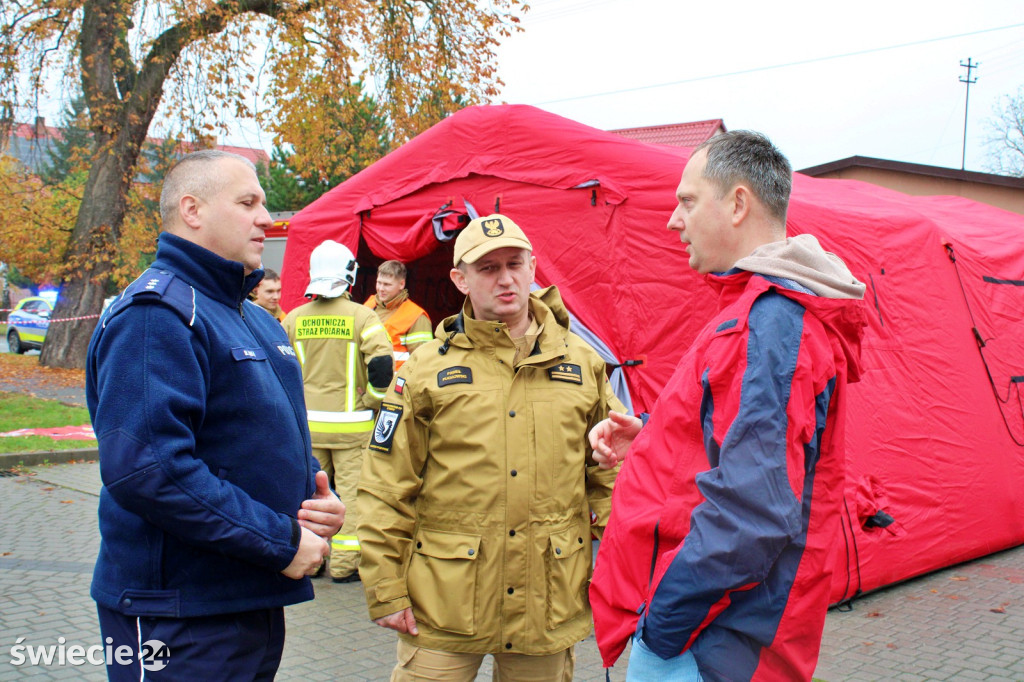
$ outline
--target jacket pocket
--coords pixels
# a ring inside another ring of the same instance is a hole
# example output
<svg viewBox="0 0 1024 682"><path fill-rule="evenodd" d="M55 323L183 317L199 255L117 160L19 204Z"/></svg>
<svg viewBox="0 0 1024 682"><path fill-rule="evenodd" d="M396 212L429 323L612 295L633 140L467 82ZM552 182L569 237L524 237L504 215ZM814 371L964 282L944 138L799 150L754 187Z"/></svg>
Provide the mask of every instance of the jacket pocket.
<svg viewBox="0 0 1024 682"><path fill-rule="evenodd" d="M146 617L179 617L180 609L180 594L178 590L150 590L126 589L121 594L118 604L119 611L124 615Z"/></svg>
<svg viewBox="0 0 1024 682"><path fill-rule="evenodd" d="M585 551L585 544L589 539L589 531L585 533L576 526L550 535L545 559L547 575L547 605L546 627L550 630L554 629L577 616L585 610L587 601L585 591L590 572L589 553Z"/></svg>
<svg viewBox="0 0 1024 682"><path fill-rule="evenodd" d="M477 584L477 563L481 540L481 536L426 529L420 529L414 539L413 550L408 571L407 584L416 617L437 629L460 634L471 635L476 633L475 621ZM461 599L454 595L466 596Z"/></svg>

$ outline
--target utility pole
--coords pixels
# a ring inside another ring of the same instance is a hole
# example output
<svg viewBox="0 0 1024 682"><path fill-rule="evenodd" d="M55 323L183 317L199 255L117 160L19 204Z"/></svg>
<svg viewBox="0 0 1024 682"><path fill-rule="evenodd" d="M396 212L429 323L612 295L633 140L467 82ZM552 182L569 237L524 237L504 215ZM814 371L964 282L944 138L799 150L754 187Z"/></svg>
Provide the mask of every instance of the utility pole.
<svg viewBox="0 0 1024 682"><path fill-rule="evenodd" d="M967 128L970 85L977 81L977 77L972 78L971 73L973 69L977 69L981 63L972 63L970 56L966 64L960 60L960 66L967 69L967 73L966 78L961 76L958 81L966 84L965 115L961 171L965 169L966 143Z"/></svg>

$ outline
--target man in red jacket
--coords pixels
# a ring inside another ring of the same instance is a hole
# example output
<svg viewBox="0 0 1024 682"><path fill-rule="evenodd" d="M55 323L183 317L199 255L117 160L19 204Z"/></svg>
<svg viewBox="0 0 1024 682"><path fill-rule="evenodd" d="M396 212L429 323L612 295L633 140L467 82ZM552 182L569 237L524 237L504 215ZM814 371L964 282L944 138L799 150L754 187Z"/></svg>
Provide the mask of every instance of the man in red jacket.
<svg viewBox="0 0 1024 682"><path fill-rule="evenodd" d="M864 317L863 288L837 256L824 251L812 235L786 238L786 215L791 184L790 162L763 135L737 130L713 138L693 151L677 190L678 205L667 225L686 244L690 267L703 275L719 297L719 309L680 362L646 421L615 414L595 427L590 434L596 457L613 464L629 452L614 489L610 521L602 542L590 592L598 642L605 665L610 667L633 639L626 680L810 680L816 663L830 590L829 549L837 532L843 484L846 383L857 380Z"/></svg>

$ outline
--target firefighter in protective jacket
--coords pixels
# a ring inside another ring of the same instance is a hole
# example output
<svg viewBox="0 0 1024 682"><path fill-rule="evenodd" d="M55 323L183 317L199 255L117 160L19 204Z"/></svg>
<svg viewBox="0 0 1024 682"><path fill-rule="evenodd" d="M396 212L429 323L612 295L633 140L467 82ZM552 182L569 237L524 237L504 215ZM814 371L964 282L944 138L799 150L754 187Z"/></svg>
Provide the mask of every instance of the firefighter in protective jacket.
<svg viewBox="0 0 1024 682"><path fill-rule="evenodd" d="M395 260L383 261L378 268L376 286L376 294L369 297L364 304L376 313L386 328L394 348L395 370L399 369L408 358L411 352L433 338L432 328L429 317L424 309L411 300L406 285L407 268L402 262Z"/></svg>
<svg viewBox="0 0 1024 682"><path fill-rule="evenodd" d="M337 583L358 580L359 545L355 532L357 517L354 505L362 452L374 423L374 412L393 376L391 345L382 324L373 312L351 300L347 289L354 284L358 266L349 248L329 240L315 248L310 257L310 283L305 295L316 299L293 310L286 317L283 324L302 367L304 390L314 456L333 480L336 492L348 509L345 524L331 542L330 575Z"/></svg>
<svg viewBox="0 0 1024 682"><path fill-rule="evenodd" d="M446 670L445 679L471 679L485 654L493 654L502 678L520 679L528 668L536 679L572 679L574 644L589 634L592 624L586 592L592 565L591 532L600 535L609 513L615 470L604 470L592 459L585 433L614 409L623 409L607 382L604 362L583 340L568 331L568 315L554 286L529 294L535 264L530 243L521 230L505 216L495 215L473 220L457 238L452 280L468 298L460 313L441 322L433 340L416 351L397 374L383 402L364 460L357 505L362 520L357 528L363 553L362 574L371 619L399 632L399 662L392 680L413 679L425 666Z"/></svg>

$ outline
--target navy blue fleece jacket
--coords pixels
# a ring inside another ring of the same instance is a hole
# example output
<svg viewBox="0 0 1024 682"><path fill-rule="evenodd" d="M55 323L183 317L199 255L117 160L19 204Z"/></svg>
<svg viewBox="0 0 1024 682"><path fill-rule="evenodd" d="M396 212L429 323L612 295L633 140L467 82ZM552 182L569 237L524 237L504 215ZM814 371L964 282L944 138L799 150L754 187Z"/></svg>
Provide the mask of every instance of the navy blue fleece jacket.
<svg viewBox="0 0 1024 682"><path fill-rule="evenodd" d="M190 617L283 606L313 598L309 579L293 580L280 574L297 552L300 530L295 517L302 502L314 493L317 465L311 454L299 364L280 324L245 297L262 277L262 270L245 276L243 266L166 232L160 236L156 262L107 309L94 332L87 356L87 401L99 445L102 481L99 508L101 545L90 593L101 606L138 616Z"/></svg>

